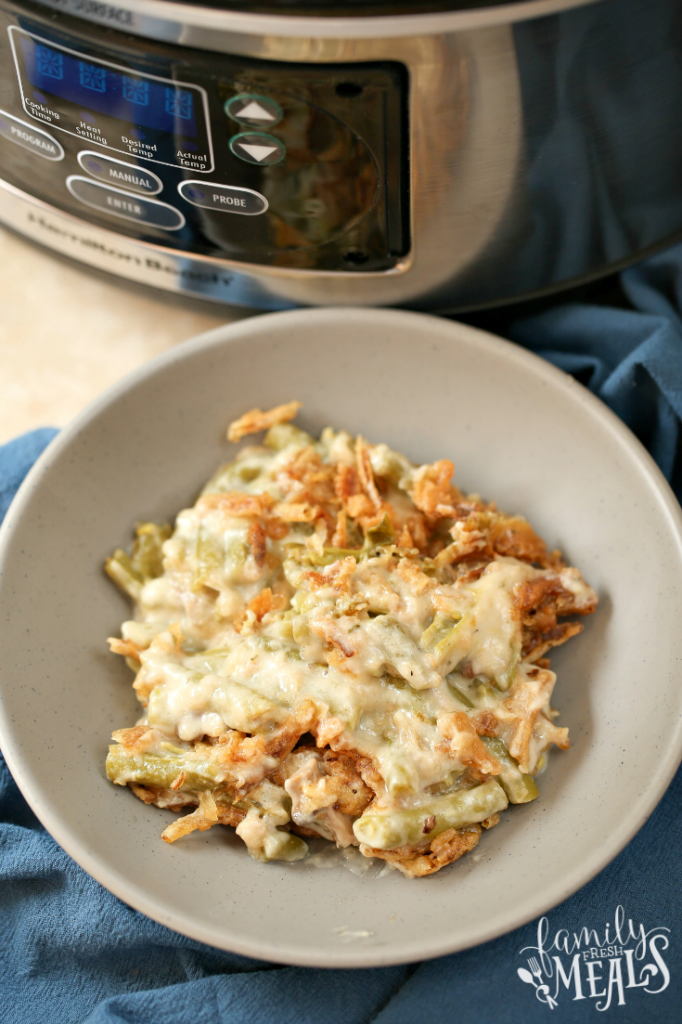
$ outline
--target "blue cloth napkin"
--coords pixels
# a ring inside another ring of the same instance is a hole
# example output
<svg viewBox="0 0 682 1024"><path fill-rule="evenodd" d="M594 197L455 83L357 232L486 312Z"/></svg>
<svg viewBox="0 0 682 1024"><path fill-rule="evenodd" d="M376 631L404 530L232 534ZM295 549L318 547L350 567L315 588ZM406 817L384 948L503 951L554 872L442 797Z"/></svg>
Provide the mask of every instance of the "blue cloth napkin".
<svg viewBox="0 0 682 1024"><path fill-rule="evenodd" d="M594 880L544 917L484 946L426 963L355 971L281 967L222 952L175 934L129 908L87 876L50 837L30 811L2 761L0 771L0 1020L5 1024L352 1024L449 1024L470 1019L479 1024L570 1024L613 1019L621 1024L677 1024L682 1018L682 770L648 822L623 852ZM565 304L507 323L508 336L576 376L616 411L642 439L682 498L682 463L678 441L682 403L682 249L682 245L621 274L621 308ZM0 516L23 477L55 432L44 428L0 447Z"/></svg>

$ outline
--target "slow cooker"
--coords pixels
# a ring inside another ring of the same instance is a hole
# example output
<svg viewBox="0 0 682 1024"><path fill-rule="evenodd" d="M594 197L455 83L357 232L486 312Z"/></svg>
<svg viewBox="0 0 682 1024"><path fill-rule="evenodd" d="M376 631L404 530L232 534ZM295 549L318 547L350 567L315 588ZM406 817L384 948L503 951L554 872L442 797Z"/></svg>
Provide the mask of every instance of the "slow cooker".
<svg viewBox="0 0 682 1024"><path fill-rule="evenodd" d="M241 2L46 0L0 0L0 221L33 240L99 269L170 291L268 309L304 304L386 304L441 311L464 311L539 295L604 274L674 240L682 230L682 6L678 0L448 0L245 0Z"/></svg>

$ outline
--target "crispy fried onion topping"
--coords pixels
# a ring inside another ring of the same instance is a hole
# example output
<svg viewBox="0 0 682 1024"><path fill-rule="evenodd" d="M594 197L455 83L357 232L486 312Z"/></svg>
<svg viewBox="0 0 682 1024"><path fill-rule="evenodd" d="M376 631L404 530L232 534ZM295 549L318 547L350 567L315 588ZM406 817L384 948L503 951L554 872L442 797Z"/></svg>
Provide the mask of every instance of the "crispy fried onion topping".
<svg viewBox="0 0 682 1024"><path fill-rule="evenodd" d="M227 437L231 442L236 443L246 436L269 428L275 425L286 423L294 419L301 407L301 403L297 401L292 401L273 408L265 412L258 408L252 409L231 423L228 428Z"/></svg>
<svg viewBox="0 0 682 1024"><path fill-rule="evenodd" d="M480 739L472 723L465 712L454 712L440 715L437 720L438 731L449 741L451 748L458 760L469 768L473 777L480 781L484 781L486 777L496 775L501 772L501 765L487 750Z"/></svg>
<svg viewBox="0 0 682 1024"><path fill-rule="evenodd" d="M361 845L360 850L366 857L376 857L386 861L399 870L408 878L417 878L432 874L463 856L477 845L482 831L481 824L472 824L459 829L450 829L441 833L426 847L411 845L400 847L387 851ZM482 824L486 827L491 827L499 821L499 815L496 820L488 819Z"/></svg>

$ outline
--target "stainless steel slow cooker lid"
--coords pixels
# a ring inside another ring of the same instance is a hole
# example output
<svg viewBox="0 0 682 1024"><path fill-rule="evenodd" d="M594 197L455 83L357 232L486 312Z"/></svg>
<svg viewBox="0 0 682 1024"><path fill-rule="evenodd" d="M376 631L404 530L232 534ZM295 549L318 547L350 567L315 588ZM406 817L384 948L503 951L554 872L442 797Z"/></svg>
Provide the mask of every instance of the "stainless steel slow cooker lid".
<svg viewBox="0 0 682 1024"><path fill-rule="evenodd" d="M500 6L508 7L519 0L169 0L186 6L215 8L220 10L250 12L262 14L274 13L298 16L317 15L336 17L349 17L388 16L466 10Z"/></svg>
<svg viewBox="0 0 682 1024"><path fill-rule="evenodd" d="M256 56L267 55L274 59L297 60L333 60L345 41L426 37L514 23L556 14L562 11L595 4L605 0L502 0L491 3L486 0L430 0L400 0L390 3L384 0L339 0L247 0L243 2L228 0L119 0L111 4L85 3L81 0L33 0L38 4L78 18L145 37L217 52L244 52ZM300 39L303 45L293 50L290 39ZM318 56L312 57L311 40L318 46Z"/></svg>

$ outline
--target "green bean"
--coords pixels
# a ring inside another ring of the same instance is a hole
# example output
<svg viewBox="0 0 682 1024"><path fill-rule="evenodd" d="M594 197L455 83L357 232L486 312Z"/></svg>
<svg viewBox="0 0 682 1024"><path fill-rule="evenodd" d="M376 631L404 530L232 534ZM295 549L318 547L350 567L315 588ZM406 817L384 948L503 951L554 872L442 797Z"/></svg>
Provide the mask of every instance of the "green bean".
<svg viewBox="0 0 682 1024"><path fill-rule="evenodd" d="M139 600L144 581L141 575L134 567L127 553L121 549L117 549L105 562L105 570L107 574L119 587L135 601Z"/></svg>
<svg viewBox="0 0 682 1024"><path fill-rule="evenodd" d="M366 552L370 551L378 546L390 546L396 543L395 531L388 516L385 512L382 520L374 526L367 529L365 537L364 548Z"/></svg>
<svg viewBox="0 0 682 1024"><path fill-rule="evenodd" d="M302 660L299 650L286 642L289 637L280 635L276 637L254 637L253 642L259 648L269 653L277 654L282 653L291 660L300 661ZM296 618L291 618L288 623L296 622ZM290 639L293 639L293 624L291 630L291 635ZM307 640L302 642L309 642L310 638L310 634L308 634Z"/></svg>
<svg viewBox="0 0 682 1024"><path fill-rule="evenodd" d="M382 773L388 793L393 797L417 792L419 788L419 776L413 763L406 757L401 757L400 753L393 753L397 744L392 744L392 750L385 756L379 758Z"/></svg>
<svg viewBox="0 0 682 1024"><path fill-rule="evenodd" d="M274 424L267 432L263 441L264 445L274 451L280 451L292 445L303 448L314 443L313 437L306 432L291 424Z"/></svg>
<svg viewBox="0 0 682 1024"><path fill-rule="evenodd" d="M210 479L202 489L201 494L224 493L236 490L243 490L260 477L270 459L259 455L255 457L244 457L223 465L218 470Z"/></svg>
<svg viewBox="0 0 682 1024"><path fill-rule="evenodd" d="M521 640L519 639L511 645L510 659L505 669L494 676L494 681L499 689L503 691L507 691L514 681L521 658Z"/></svg>
<svg viewBox="0 0 682 1024"><path fill-rule="evenodd" d="M522 773L516 761L510 754L505 744L500 738L483 736L481 739L487 749L502 765L502 771L497 777L512 804L520 804L529 802L537 798L539 794L538 788L532 775L526 773Z"/></svg>
<svg viewBox="0 0 682 1024"><path fill-rule="evenodd" d="M214 676L215 686L212 693L208 692L201 707L201 713L211 712L219 714L229 728L245 732L258 732L265 731L281 722L286 715L284 709L246 686L222 676ZM177 713L171 706L171 702L176 692L175 688L162 685L154 688L149 696L148 715L149 724L172 730L176 727ZM192 677L187 680L187 685L192 685Z"/></svg>
<svg viewBox="0 0 682 1024"><path fill-rule="evenodd" d="M473 788L435 797L413 809L388 812L366 813L353 824L354 834L360 842L374 848L388 850L405 845L427 842L446 830L480 822L507 807L508 801L503 789L495 779ZM428 829L434 817L435 825Z"/></svg>
<svg viewBox="0 0 682 1024"><path fill-rule="evenodd" d="M301 553L300 557L305 563L319 567L324 567L349 556L359 561L364 554L364 548L349 549L332 547L324 547L322 555L311 551L306 551Z"/></svg>
<svg viewBox="0 0 682 1024"><path fill-rule="evenodd" d="M307 563L322 567L347 557L352 557L359 561L372 556L378 547L390 546L395 544L396 539L394 529L388 517L385 513L383 519L375 526L368 529L362 546L357 548L346 548L324 547L322 555L307 550L302 556Z"/></svg>
<svg viewBox="0 0 682 1024"><path fill-rule="evenodd" d="M111 745L106 761L106 774L112 782L122 785L131 782L164 788L169 788L184 771L185 777L179 790L183 792L215 789L218 784L215 778L216 770L208 761L201 761L178 755L163 756L152 754L130 755L119 745Z"/></svg>
<svg viewBox="0 0 682 1024"><path fill-rule="evenodd" d="M159 525L152 523L141 523L137 527L130 557L123 549L117 549L105 563L105 570L118 586L134 600L139 600L143 585L151 579L158 577L163 572L162 545L170 536L172 531L169 525Z"/></svg>
<svg viewBox="0 0 682 1024"><path fill-rule="evenodd" d="M219 540L211 535L200 525L197 531L195 553L196 565L192 581L193 590L198 590L206 583L213 571L223 567L225 555L223 547Z"/></svg>
<svg viewBox="0 0 682 1024"><path fill-rule="evenodd" d="M452 632L461 620L461 616L454 618L437 612L430 626L423 632L418 645L424 650L437 652L441 649L440 645L451 637Z"/></svg>
<svg viewBox="0 0 682 1024"><path fill-rule="evenodd" d="M492 705L496 707L499 705L499 693L487 682L479 682L476 686L475 690L477 701L477 707L486 707ZM480 676L476 679L486 678Z"/></svg>
<svg viewBox="0 0 682 1024"><path fill-rule="evenodd" d="M387 480L395 486L405 490L412 477L414 468L408 460L401 454L394 451L384 444L373 445L371 456L372 465L375 473Z"/></svg>
<svg viewBox="0 0 682 1024"><path fill-rule="evenodd" d="M239 802L238 806L248 810L244 821L237 829L237 834L246 842L250 855L261 861L279 860L292 861L303 859L308 850L307 844L298 837L286 831L282 831L277 827L289 823L291 814L291 799L284 789L266 780Z"/></svg>
<svg viewBox="0 0 682 1024"><path fill-rule="evenodd" d="M248 793L246 797L240 802L240 806L254 809L253 813L265 819L269 825L285 825L291 820L292 799L283 786L279 786L266 779Z"/></svg>
<svg viewBox="0 0 682 1024"><path fill-rule="evenodd" d="M473 709L474 705L469 696L452 678L450 675L446 679L447 683L454 695L466 708Z"/></svg>
<svg viewBox="0 0 682 1024"><path fill-rule="evenodd" d="M145 581L156 578L163 573L163 559L162 544L171 537L172 530L168 524L161 525L149 522L137 524L136 537L132 547L131 560L133 567L138 571Z"/></svg>
<svg viewBox="0 0 682 1024"><path fill-rule="evenodd" d="M291 862L303 859L308 852L308 845L299 837L289 832L274 829L266 835L262 849L257 856L258 860L266 861L280 860Z"/></svg>
<svg viewBox="0 0 682 1024"><path fill-rule="evenodd" d="M185 775L182 783L176 790L180 793L195 793L211 789L219 804L231 804L232 800L228 792L216 782L214 766L205 761L193 760L185 754L176 756L161 756L153 754L131 755L126 753L120 745L111 745L106 761L106 772L112 782L123 785L130 782L167 789L171 787L181 773ZM237 802L237 806L252 814L265 817L269 825L262 847L249 849L250 854L263 861L279 860L294 861L304 858L308 851L307 844L297 836L277 828L275 824L288 819L289 815L283 808L266 806L261 809L261 804L247 797ZM285 802L290 798L284 793ZM268 783L273 791L277 788Z"/></svg>
<svg viewBox="0 0 682 1024"><path fill-rule="evenodd" d="M303 613L293 618L292 623L292 636L294 641L301 647L308 645L314 642L314 637L310 629L308 620Z"/></svg>
<svg viewBox="0 0 682 1024"><path fill-rule="evenodd" d="M474 618L469 612L457 621L451 619L453 623L448 630L446 626L445 616L431 625L435 627L433 633L429 635L430 627L425 631L420 641L420 647L431 642L430 653L437 663L439 671L446 674L454 670L461 660L470 652L474 625Z"/></svg>
<svg viewBox="0 0 682 1024"><path fill-rule="evenodd" d="M396 620L388 615L379 615L369 621L364 628L366 633L380 649L384 657L384 664L390 666L416 690L437 687L442 681L440 676L429 663L424 653L404 631Z"/></svg>

